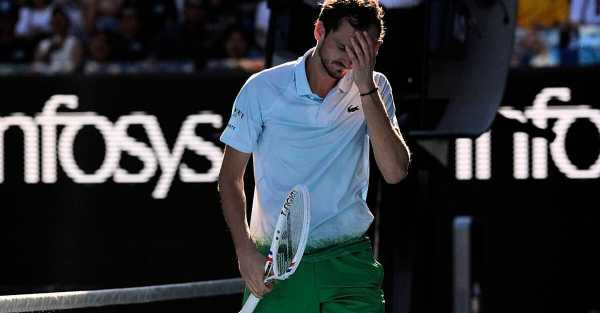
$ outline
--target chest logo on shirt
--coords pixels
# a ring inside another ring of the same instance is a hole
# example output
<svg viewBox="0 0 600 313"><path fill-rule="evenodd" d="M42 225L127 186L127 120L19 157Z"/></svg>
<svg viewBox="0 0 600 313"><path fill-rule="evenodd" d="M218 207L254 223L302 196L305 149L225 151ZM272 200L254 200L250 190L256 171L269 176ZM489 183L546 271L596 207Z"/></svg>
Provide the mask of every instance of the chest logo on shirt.
<svg viewBox="0 0 600 313"><path fill-rule="evenodd" d="M348 113L351 113L359 110L359 107L357 106L349 106L347 109Z"/></svg>
<svg viewBox="0 0 600 313"><path fill-rule="evenodd" d="M243 114L245 113L236 108L235 107L232 113L232 117L237 117L235 118L243 119L245 114Z"/></svg>

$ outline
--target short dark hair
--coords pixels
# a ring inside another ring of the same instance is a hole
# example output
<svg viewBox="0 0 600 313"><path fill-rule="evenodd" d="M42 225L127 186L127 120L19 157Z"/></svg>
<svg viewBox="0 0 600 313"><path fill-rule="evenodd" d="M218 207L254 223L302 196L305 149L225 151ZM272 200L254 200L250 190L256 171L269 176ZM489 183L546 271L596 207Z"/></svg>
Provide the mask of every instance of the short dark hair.
<svg viewBox="0 0 600 313"><path fill-rule="evenodd" d="M355 28L362 31L374 26L377 30L379 34L379 41L383 40L385 33L385 28L383 19L384 13L383 9L380 5L378 0L324 0L318 19L324 24L326 32L337 30L342 20L345 19Z"/></svg>

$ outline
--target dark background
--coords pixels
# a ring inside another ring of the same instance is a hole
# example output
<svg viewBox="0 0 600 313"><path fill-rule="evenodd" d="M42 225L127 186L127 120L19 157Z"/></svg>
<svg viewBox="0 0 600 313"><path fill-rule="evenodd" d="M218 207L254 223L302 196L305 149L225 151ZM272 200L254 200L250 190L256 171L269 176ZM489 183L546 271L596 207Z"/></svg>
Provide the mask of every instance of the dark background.
<svg viewBox="0 0 600 313"><path fill-rule="evenodd" d="M75 184L63 171L58 163L58 183L25 184L23 177L23 144L21 131L14 126L5 133L5 181L0 188L3 209L1 231L5 242L2 262L2 288L4 293L25 292L47 289L69 289L73 286L89 288L103 288L215 279L236 276L233 251L219 205L215 184L183 184L176 175L166 199L154 199L151 194L161 173L160 166L153 178L146 184L117 184L110 178L105 184ZM213 111L227 119L236 94L246 77L238 75L210 76L131 77L3 78L4 100L1 109L3 117L18 111L32 117L40 112L46 100L55 94L74 94L80 96L80 106L75 110L60 108L60 113L93 111L115 123L119 116L141 111L158 119L168 145L172 149L181 126L187 116L203 111ZM92 127L87 126L80 131L75 141L74 155L79 166L88 173L94 172L102 162L105 148L102 136ZM208 160L188 150L181 160L200 173L208 170ZM141 168L142 164L137 158L123 153L119 164L133 173ZM196 134L217 144L220 132L205 126L197 126ZM141 127L133 126L129 130L130 135L149 145L148 137ZM58 135L63 127L58 126Z"/></svg>
<svg viewBox="0 0 600 313"><path fill-rule="evenodd" d="M398 288L391 285L395 276L407 275L410 306L417 311L448 312L451 304L451 220L456 215L473 215L478 226L474 238L474 280L482 285L482 305L486 312L524 311L537 312L585 312L600 307L597 283L600 277L597 243L600 238L597 200L598 180L568 179L557 170L549 157L549 178L541 180L512 178L512 135L518 126L498 117L492 126L492 179L459 181L455 179L453 150L447 168L430 155L405 131L415 159L409 177L399 185L383 187L381 211L381 259L386 269L386 289L389 309L397 304ZM116 184L109 179L105 184L76 184L59 169L57 184L25 184L23 178L23 138L20 130L14 126L4 133L5 179L0 188L2 213L0 231L4 239L0 291L4 294L125 287L238 277L233 247L219 207L215 183L182 183L176 175L166 199L153 199L151 195L160 173L160 167L152 180L144 184ZM74 94L80 96L80 106L75 111L63 108L60 112L95 112L114 123L119 117L137 111L156 116L171 149L182 123L188 115L204 111L220 114L227 123L233 99L248 75L230 74L167 76L12 77L3 79L3 100L0 113L3 117L19 111L31 117L41 112L45 101L53 94ZM524 109L544 87L571 87L573 101L564 105L587 104L598 110L598 72L578 70L522 71L511 72L502 106ZM585 118L574 123L566 140L570 159L581 168L589 167L597 158L600 147L598 130ZM100 165L104 151L102 137L92 127L84 127L75 141L75 156L80 167L90 173ZM240 295L139 306L143 311L195 311L208 307L232 312L238 309ZM188 150L182 160L199 172L206 170L208 161ZM204 139L218 144L219 131L198 127L196 133ZM122 154L121 166L131 171L142 167L138 159ZM148 144L147 134L133 126L130 135ZM534 134L540 130L528 129Z"/></svg>
<svg viewBox="0 0 600 313"><path fill-rule="evenodd" d="M595 312L600 309L600 289L597 284L600 279L600 254L596 248L600 235L600 212L596 194L600 186L599 179L570 179L560 172L548 154L548 176L545 180L531 178L520 180L513 178L513 132L524 132L533 137L547 136L552 143L554 119L549 119L547 129L536 128L530 123L523 124L498 115L491 127L491 178L487 180L456 180L454 139L436 138L442 142L449 141L448 166L444 165L425 150L421 144L422 140L407 136L414 154L410 175L397 186L385 186L381 213L384 259L386 267L386 293L393 298L388 306L389 312L450 312L452 305L452 222L456 216L473 216L475 225L472 234L472 280L481 286L481 312ZM598 111L599 104L597 69L551 69L547 70L513 70L508 77L507 87L501 107L511 107L521 111L532 105L535 97L543 88L566 87L571 89L572 102L568 103L552 101L547 105L588 105ZM570 161L580 169L587 169L598 159L600 151L600 130L588 119L584 117L571 124L565 144Z"/></svg>

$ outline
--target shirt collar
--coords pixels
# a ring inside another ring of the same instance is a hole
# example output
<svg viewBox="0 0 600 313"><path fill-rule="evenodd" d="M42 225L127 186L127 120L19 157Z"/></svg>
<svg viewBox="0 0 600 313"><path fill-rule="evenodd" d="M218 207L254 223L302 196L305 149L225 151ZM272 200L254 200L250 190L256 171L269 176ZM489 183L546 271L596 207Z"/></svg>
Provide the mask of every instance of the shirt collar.
<svg viewBox="0 0 600 313"><path fill-rule="evenodd" d="M311 89L307 78L306 69L306 62L308 58L313 52L315 48L311 48L313 49L308 50L304 55L298 58L295 66L294 73L294 77L295 81L296 91L299 96L311 96L318 97L318 95L314 94ZM352 88L353 81L352 80L352 70L350 70L343 78L338 81L336 87L344 93L348 91Z"/></svg>
<svg viewBox="0 0 600 313"><path fill-rule="evenodd" d="M306 61L313 52L314 48L307 51L303 56L299 57L297 63L296 61L294 76L296 88L296 91L299 96L312 96L315 94L311 90L307 77L306 70Z"/></svg>

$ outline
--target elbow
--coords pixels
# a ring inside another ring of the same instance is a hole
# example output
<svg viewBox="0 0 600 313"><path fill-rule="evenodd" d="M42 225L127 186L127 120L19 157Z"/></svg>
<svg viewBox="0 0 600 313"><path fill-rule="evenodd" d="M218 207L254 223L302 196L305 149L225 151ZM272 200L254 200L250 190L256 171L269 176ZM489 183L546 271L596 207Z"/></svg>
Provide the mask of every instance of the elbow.
<svg viewBox="0 0 600 313"><path fill-rule="evenodd" d="M225 192L229 190L236 189L243 189L243 176L241 177L236 177L222 171L219 175L218 177L217 184L217 190L221 195L225 190Z"/></svg>
<svg viewBox="0 0 600 313"><path fill-rule="evenodd" d="M408 170L403 168L399 168L397 169L383 174L383 177L386 183L391 184L396 184L403 180L408 174Z"/></svg>
<svg viewBox="0 0 600 313"><path fill-rule="evenodd" d="M405 145L403 153L399 153L396 158L392 166L387 168L387 170L382 172L383 177L386 183L391 184L396 184L403 180L408 174L409 168L411 161L411 156L410 152Z"/></svg>
<svg viewBox="0 0 600 313"><path fill-rule="evenodd" d="M224 180L222 176L220 174L217 180L217 190L220 194L223 189Z"/></svg>
<svg viewBox="0 0 600 313"><path fill-rule="evenodd" d="M221 174L222 175L219 175L217 182L217 189L220 194L224 189L228 189L228 186L234 185L233 180L229 177L225 175Z"/></svg>
<svg viewBox="0 0 600 313"><path fill-rule="evenodd" d="M231 178L223 172L223 170L220 171L217 181L217 191L221 194L224 189L226 189L227 184L228 185L231 185Z"/></svg>
<svg viewBox="0 0 600 313"><path fill-rule="evenodd" d="M396 184L403 180L408 174L410 159L406 159L408 160L400 162L395 166L390 168L386 171L382 172L382 175L386 183L391 184Z"/></svg>

